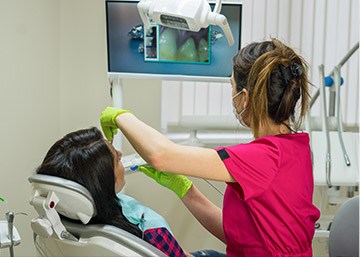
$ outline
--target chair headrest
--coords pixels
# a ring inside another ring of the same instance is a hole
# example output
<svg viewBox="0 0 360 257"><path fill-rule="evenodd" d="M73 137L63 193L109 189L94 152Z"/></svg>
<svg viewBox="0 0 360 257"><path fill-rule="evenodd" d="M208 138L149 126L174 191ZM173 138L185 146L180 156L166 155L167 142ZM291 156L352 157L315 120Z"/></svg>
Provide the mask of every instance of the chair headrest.
<svg viewBox="0 0 360 257"><path fill-rule="evenodd" d="M68 218L75 220L81 220L82 224L87 224L92 217L96 216L96 209L93 198L88 190L83 186L73 181L53 176L38 174L34 174L28 178L29 182L31 183L33 192L31 200L39 196L46 198L49 194L53 192L59 200L54 209L60 214Z"/></svg>

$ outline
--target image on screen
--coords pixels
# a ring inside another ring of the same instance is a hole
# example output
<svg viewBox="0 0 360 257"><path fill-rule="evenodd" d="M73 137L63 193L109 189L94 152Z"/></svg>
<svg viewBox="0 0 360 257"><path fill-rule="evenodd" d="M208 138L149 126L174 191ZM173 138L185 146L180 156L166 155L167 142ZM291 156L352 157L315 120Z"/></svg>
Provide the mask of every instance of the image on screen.
<svg viewBox="0 0 360 257"><path fill-rule="evenodd" d="M225 15L232 31L235 41L234 45L230 46L221 28L217 26L211 26L204 28L197 32L174 29L154 24L148 29L144 29L137 7L137 1L106 1L107 37L108 65L108 72L112 74L124 75L126 77L132 76L140 78L145 74L147 78L152 75L161 76L168 78L181 79L185 77L196 80L200 78L208 78L212 80L230 78L232 71L232 57L236 54L240 47L242 5L240 3L232 4L222 3L221 14ZM213 3L210 8L214 8Z"/></svg>
<svg viewBox="0 0 360 257"><path fill-rule="evenodd" d="M144 60L147 61L159 62L186 63L209 64L210 62L211 40L210 33L210 28L203 28L198 32L194 32L170 28L155 24L146 30L144 37Z"/></svg>

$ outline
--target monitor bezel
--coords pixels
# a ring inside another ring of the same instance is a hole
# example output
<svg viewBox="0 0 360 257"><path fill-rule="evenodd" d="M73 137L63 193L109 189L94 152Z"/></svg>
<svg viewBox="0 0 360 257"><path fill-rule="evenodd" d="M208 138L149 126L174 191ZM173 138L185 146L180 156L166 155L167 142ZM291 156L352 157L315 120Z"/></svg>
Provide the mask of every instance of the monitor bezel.
<svg viewBox="0 0 360 257"><path fill-rule="evenodd" d="M123 72L117 72L109 71L110 64L110 60L109 56L110 54L109 43L108 18L108 9L107 4L111 2L126 2L135 3L140 2L137 0L105 0L106 24L106 28L107 62L107 74L110 79L116 79L120 78L127 79L149 79L162 80L185 81L194 81L213 82L217 82L224 83L229 82L229 76L210 76L190 75L172 74L150 73ZM240 6L240 21L242 24L243 12L243 2L227 1L222 1L222 5L233 5ZM238 51L241 47L241 42L242 34L241 36L242 27L240 23L239 30ZM216 4L216 1L207 1L211 4Z"/></svg>

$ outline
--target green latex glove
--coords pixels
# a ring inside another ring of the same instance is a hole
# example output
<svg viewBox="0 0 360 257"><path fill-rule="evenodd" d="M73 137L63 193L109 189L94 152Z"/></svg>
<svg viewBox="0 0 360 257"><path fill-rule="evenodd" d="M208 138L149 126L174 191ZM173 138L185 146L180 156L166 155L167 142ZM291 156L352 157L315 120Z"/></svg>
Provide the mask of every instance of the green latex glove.
<svg viewBox="0 0 360 257"><path fill-rule="evenodd" d="M161 172L155 169L149 165L142 165L138 167L137 171L141 171L142 172L154 180L161 185L171 190L176 193L179 198L182 199L186 194L192 185L192 181L190 180L186 177L182 175L172 174L164 172Z"/></svg>
<svg viewBox="0 0 360 257"><path fill-rule="evenodd" d="M116 108L112 107L107 107L102 113L100 117L100 121L103 132L105 136L109 141L113 141L113 136L118 132L118 128L115 121L116 117L121 114L125 113L129 113L131 111Z"/></svg>

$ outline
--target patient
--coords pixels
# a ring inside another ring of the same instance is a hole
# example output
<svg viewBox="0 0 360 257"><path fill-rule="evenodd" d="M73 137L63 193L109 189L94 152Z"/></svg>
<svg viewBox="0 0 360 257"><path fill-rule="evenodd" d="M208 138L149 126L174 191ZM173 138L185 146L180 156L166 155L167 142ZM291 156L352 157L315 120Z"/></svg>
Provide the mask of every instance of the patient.
<svg viewBox="0 0 360 257"><path fill-rule="evenodd" d="M149 208L141 204L129 196L122 194L118 194L124 186L125 182L124 177L124 168L120 161L122 156L121 152L117 151L108 141L103 138L102 134L96 127L80 130L68 134L53 145L46 155L42 163L36 172L40 174L50 175L59 177L74 181L86 187L91 194L95 203L97 215L90 220L90 223L96 223L109 224L120 228L143 239L156 247L169 256L192 256L184 252L172 234L169 227L164 218Z"/></svg>

